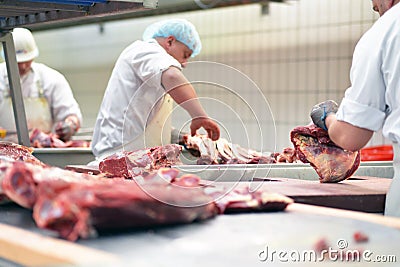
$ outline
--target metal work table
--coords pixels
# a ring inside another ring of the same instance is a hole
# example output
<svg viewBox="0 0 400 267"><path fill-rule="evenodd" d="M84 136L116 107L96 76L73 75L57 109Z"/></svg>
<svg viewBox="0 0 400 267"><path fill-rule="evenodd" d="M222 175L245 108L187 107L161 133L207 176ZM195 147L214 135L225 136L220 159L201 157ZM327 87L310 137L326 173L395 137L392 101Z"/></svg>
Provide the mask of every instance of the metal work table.
<svg viewBox="0 0 400 267"><path fill-rule="evenodd" d="M116 256L118 263L108 264L94 261L93 265L72 265L76 266L202 266L263 266L270 263L277 267L281 264L296 263L296 266L320 266L324 265L335 266L346 264L346 266L363 266L376 260L378 256L392 256L392 260L400 261L400 252L397 247L400 240L400 230L361 219L341 217L340 213L328 210L328 214L323 214L304 212L297 208L284 212L262 213L251 213L231 215L221 215L205 222L186 225L155 228L144 230L129 231L108 233L102 233L97 237L84 240L78 240L76 244L83 249L88 248ZM332 250L340 251L340 245L349 250L370 251L367 258L357 261L332 259L300 260L293 259L289 256L313 250L317 242L324 238ZM48 237L55 237L51 232L37 229L31 218L30 211L12 205L0 207L0 223L11 225ZM364 243L356 243L352 237L358 230L369 236L369 241ZM378 266L397 266L392 262L381 262ZM288 253L277 257L279 251ZM66 256L74 258L74 254ZM20 266L11 264L6 266Z"/></svg>

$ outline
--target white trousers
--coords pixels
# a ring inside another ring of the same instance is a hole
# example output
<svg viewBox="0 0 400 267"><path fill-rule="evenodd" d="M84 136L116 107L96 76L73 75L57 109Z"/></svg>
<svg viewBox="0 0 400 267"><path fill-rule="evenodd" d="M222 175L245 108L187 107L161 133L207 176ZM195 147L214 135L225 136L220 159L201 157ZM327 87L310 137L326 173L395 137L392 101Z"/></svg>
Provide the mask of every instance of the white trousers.
<svg viewBox="0 0 400 267"><path fill-rule="evenodd" d="M393 179L388 192L386 196L385 211L384 215L391 216L400 217L400 144L398 143L393 143L394 157L393 161L394 175Z"/></svg>

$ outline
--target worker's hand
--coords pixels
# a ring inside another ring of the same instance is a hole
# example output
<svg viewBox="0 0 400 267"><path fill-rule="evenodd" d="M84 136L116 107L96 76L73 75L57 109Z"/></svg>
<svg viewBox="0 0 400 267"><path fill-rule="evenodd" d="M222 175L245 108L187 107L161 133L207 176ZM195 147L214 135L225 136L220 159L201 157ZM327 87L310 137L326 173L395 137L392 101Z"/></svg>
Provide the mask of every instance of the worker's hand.
<svg viewBox="0 0 400 267"><path fill-rule="evenodd" d="M310 113L310 116L314 124L321 128L325 130L327 130L327 128L325 122L326 117L330 114L334 114L336 113L338 109L338 105L335 101L331 100L327 100L318 104L313 107Z"/></svg>
<svg viewBox="0 0 400 267"><path fill-rule="evenodd" d="M199 117L192 119L192 121L190 127L191 131L191 135L194 136L199 128L203 127L206 131L208 135L208 137L214 141L218 140L220 136L220 130L217 124L211 119L207 117Z"/></svg>
<svg viewBox="0 0 400 267"><path fill-rule="evenodd" d="M73 134L77 131L79 127L74 120L68 118L63 121L59 121L56 125L55 128L55 132L61 140L66 141L70 140Z"/></svg>

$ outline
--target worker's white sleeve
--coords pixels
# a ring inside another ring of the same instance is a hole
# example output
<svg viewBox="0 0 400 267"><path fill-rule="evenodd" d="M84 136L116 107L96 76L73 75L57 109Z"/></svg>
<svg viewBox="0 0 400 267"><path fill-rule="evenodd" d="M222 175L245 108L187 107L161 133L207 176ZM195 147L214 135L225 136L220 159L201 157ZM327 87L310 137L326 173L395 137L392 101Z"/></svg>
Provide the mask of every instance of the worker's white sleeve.
<svg viewBox="0 0 400 267"><path fill-rule="evenodd" d="M359 41L355 48L350 75L351 87L347 89L338 111L336 115L338 120L347 122L355 126L375 131L379 130L383 125L385 118L385 111L386 107L385 100L385 96L386 88L384 78L381 72L381 67L382 61L380 51L381 42L377 41L377 37L375 31L369 31Z"/></svg>
<svg viewBox="0 0 400 267"><path fill-rule="evenodd" d="M141 54L140 51L134 58L132 62L133 67L141 78L144 83L151 87L161 87L161 80L162 72L171 67L175 67L182 70L181 64L174 58L170 55L165 52L158 44L154 39L153 41L149 41L150 45L154 46L153 50L148 48L149 45L144 42L142 44L144 47Z"/></svg>
<svg viewBox="0 0 400 267"><path fill-rule="evenodd" d="M81 111L78 104L73 95L73 93L69 84L65 77L57 71L44 66L42 75L44 92L45 96L49 100L49 104L51 109L51 113L53 117L53 121L56 122L63 120L67 117L71 115L76 115L82 126L82 116Z"/></svg>

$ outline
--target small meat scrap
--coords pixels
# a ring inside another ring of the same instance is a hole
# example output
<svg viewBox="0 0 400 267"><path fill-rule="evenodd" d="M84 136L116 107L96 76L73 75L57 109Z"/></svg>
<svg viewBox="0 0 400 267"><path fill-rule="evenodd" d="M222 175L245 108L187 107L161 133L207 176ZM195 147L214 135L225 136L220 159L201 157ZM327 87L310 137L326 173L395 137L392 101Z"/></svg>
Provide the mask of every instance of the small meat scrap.
<svg viewBox="0 0 400 267"><path fill-rule="evenodd" d="M328 240L324 237L321 237L314 243L313 248L315 252L320 253L328 251L330 247Z"/></svg>
<svg viewBox="0 0 400 267"><path fill-rule="evenodd" d="M369 236L364 233L360 231L356 231L355 233L354 231L353 238L356 243L362 243L370 241L369 240Z"/></svg>
<svg viewBox="0 0 400 267"><path fill-rule="evenodd" d="M5 195L4 189L2 188L1 184L5 176L5 174L9 166L10 166L16 161L26 162L38 166L44 167L48 166L32 155L33 149L32 147L28 147L21 145L9 142L0 142L0 204L10 202L9 197Z"/></svg>
<svg viewBox="0 0 400 267"><path fill-rule="evenodd" d="M345 150L334 144L329 138L327 131L324 130L314 125L310 125L306 126L300 126L293 129L290 134L291 141L295 148L297 156L303 163L309 163L315 170L320 178L320 182L327 183L339 182L348 178L357 170L360 164L360 152L358 151L354 152Z"/></svg>
<svg viewBox="0 0 400 267"><path fill-rule="evenodd" d="M273 152L271 156L275 159L277 163L293 163L297 161L296 152L294 148L288 147L289 148L285 148L281 153L278 152L274 153Z"/></svg>
<svg viewBox="0 0 400 267"><path fill-rule="evenodd" d="M99 164L99 171L108 177L121 177L130 178L138 176L145 176L154 171L164 167L168 167L181 164L180 158L179 158L181 151L181 146L174 144L166 144L168 145L154 147L146 149L142 149L134 151L124 151L113 154L103 160Z"/></svg>
<svg viewBox="0 0 400 267"><path fill-rule="evenodd" d="M244 187L240 188L235 188L231 190L227 190L223 188L211 190L210 194L215 200L215 202L221 214L239 213L248 212L262 212L283 211L289 204L294 203L292 199L283 195L276 193L257 191L252 192L248 187Z"/></svg>

